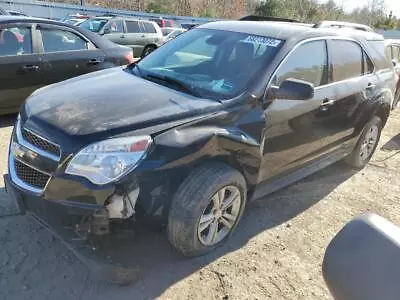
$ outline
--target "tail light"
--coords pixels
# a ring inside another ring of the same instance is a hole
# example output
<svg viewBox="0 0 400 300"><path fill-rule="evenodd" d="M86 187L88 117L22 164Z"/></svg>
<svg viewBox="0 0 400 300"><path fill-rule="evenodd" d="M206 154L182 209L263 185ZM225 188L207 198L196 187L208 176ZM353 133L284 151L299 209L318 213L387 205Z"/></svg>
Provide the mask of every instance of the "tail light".
<svg viewBox="0 0 400 300"><path fill-rule="evenodd" d="M135 60L133 53L134 52L130 52L128 53L124 56L126 60L127 60L129 64L134 62Z"/></svg>

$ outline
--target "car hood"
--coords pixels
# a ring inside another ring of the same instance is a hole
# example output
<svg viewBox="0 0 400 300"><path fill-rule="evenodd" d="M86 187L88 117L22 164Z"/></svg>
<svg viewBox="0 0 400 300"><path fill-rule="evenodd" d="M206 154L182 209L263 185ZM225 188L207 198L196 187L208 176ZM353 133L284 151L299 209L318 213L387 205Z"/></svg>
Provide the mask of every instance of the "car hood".
<svg viewBox="0 0 400 300"><path fill-rule="evenodd" d="M157 84L138 77L120 68L113 68L84 75L45 87L34 92L27 100L25 106L25 112L29 118L50 124L69 135L86 135L124 127L128 130L134 130L200 115L219 106L219 102L211 100L198 98Z"/></svg>

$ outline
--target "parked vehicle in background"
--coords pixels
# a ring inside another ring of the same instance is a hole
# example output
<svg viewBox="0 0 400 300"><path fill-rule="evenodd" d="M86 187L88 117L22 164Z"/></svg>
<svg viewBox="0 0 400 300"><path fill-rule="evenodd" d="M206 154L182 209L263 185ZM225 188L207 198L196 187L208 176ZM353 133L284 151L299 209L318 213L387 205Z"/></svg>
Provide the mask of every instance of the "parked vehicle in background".
<svg viewBox="0 0 400 300"><path fill-rule="evenodd" d="M113 42L122 45L132 47L135 57L144 57L156 49L163 44L163 36L160 27L155 22L125 17L96 17L87 20L80 25L80 27L99 34Z"/></svg>
<svg viewBox="0 0 400 300"><path fill-rule="evenodd" d="M138 220L148 219L156 223L166 224L168 237L173 246L187 256L204 255L224 243L236 229L248 201L263 197L341 159L354 168L362 168L369 162L379 142L381 131L388 119L392 97L394 73L391 65L374 45L384 45L383 37L375 33L356 30L316 28L279 22L223 21L202 25L179 36L139 62L124 69L114 68L72 79L38 91L29 97L21 109L12 138L9 159L9 176L5 176L7 190L23 210L27 209L48 225L67 220L70 225L58 228L68 228L80 238L95 236L99 239L108 235L130 234L128 230L118 231L119 225L135 227ZM119 258L107 256L114 263ZM65 217L53 219L57 213Z"/></svg>
<svg viewBox="0 0 400 300"><path fill-rule="evenodd" d="M84 21L88 19L94 16L79 14L79 13L77 14L71 14L67 15L59 20L64 23L65 23L70 20L80 20L80 19ZM68 23L68 24L73 25L73 24Z"/></svg>
<svg viewBox="0 0 400 300"><path fill-rule="evenodd" d="M86 20L87 19L78 19L72 18L74 19L69 19L63 22L63 23L71 25L78 26Z"/></svg>
<svg viewBox="0 0 400 300"><path fill-rule="evenodd" d="M0 8L0 15L8 15L8 12L4 9L1 7Z"/></svg>
<svg viewBox="0 0 400 300"><path fill-rule="evenodd" d="M149 20L157 23L160 28L168 27L169 28L182 28L181 24L177 21L168 19L165 19L161 17L159 18L150 18Z"/></svg>
<svg viewBox="0 0 400 300"><path fill-rule="evenodd" d="M394 67L394 69L396 73L397 79L396 90L394 99L392 107L393 109L397 107L397 106L400 101L400 40L397 40L394 39L390 40L386 40L386 55L387 59L391 61Z"/></svg>
<svg viewBox="0 0 400 300"><path fill-rule="evenodd" d="M175 38L187 30L183 29L184 28L161 28L162 34L163 34L164 42L165 43Z"/></svg>
<svg viewBox="0 0 400 300"><path fill-rule="evenodd" d="M27 17L28 16L24 13L19 11L13 10L7 10L8 14L8 15L19 16L23 16Z"/></svg>
<svg viewBox="0 0 400 300"><path fill-rule="evenodd" d="M0 115L18 111L19 106L32 92L41 87L73 77L98 70L127 64L133 61L132 49L117 45L97 35L82 29L55 21L25 17L7 16L0 16Z"/></svg>
<svg viewBox="0 0 400 300"><path fill-rule="evenodd" d="M187 30L193 29L194 28L200 25L201 24L193 23L181 23L182 28L186 29Z"/></svg>

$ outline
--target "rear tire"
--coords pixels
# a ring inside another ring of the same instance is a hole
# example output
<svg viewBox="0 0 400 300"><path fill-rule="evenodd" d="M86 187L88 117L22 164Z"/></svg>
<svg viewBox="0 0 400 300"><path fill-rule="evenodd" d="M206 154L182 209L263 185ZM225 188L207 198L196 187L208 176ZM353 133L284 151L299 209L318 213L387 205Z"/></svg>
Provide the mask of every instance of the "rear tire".
<svg viewBox="0 0 400 300"><path fill-rule="evenodd" d="M345 163L354 168L360 169L366 166L370 160L374 153L378 145L381 134L382 128L382 122L380 118L375 115L365 126L359 139L356 146L353 151L349 156L344 159Z"/></svg>
<svg viewBox="0 0 400 300"><path fill-rule="evenodd" d="M144 58L145 57L155 50L156 50L156 47L152 46L146 46L143 51L142 54L141 58Z"/></svg>
<svg viewBox="0 0 400 300"><path fill-rule="evenodd" d="M244 178L241 173L225 164L219 163L215 163L202 166L194 170L183 182L174 196L170 209L168 223L168 238L173 247L186 256L190 257L203 255L209 253L222 244L230 237L235 230L242 216L246 203L246 183Z"/></svg>

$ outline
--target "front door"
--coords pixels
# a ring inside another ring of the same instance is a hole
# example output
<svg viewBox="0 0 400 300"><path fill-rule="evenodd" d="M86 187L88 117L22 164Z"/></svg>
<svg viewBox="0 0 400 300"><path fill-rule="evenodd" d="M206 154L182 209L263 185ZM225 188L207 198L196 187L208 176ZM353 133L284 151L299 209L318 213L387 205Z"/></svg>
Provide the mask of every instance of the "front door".
<svg viewBox="0 0 400 300"><path fill-rule="evenodd" d="M7 113L16 112L23 101L36 89L42 86L42 80L39 74L41 70L41 65L32 40L32 34L31 25L14 25L9 24L0 26L0 113L4 114Z"/></svg>
<svg viewBox="0 0 400 300"><path fill-rule="evenodd" d="M103 31L104 32L103 36L109 40L117 44L124 45L128 45L127 41L124 27L124 23L122 19L112 19L104 26Z"/></svg>
<svg viewBox="0 0 400 300"><path fill-rule="evenodd" d="M50 84L102 69L105 56L104 52L97 48L89 41L78 33L64 28L56 26L40 25L37 29L40 42L41 53L40 58L43 64L43 78L46 84Z"/></svg>
<svg viewBox="0 0 400 300"><path fill-rule="evenodd" d="M259 180L262 181L283 175L305 165L320 156L326 149L330 149L330 142L335 139L334 132L324 122L329 111L329 102L336 97L334 90L328 85L329 81L327 43L324 39L304 43L299 46L286 58L278 69L271 83L278 86L286 79L291 78L303 80L313 84L315 88L314 98L305 101L297 100L275 99L265 110L266 127L264 131L263 160Z"/></svg>

